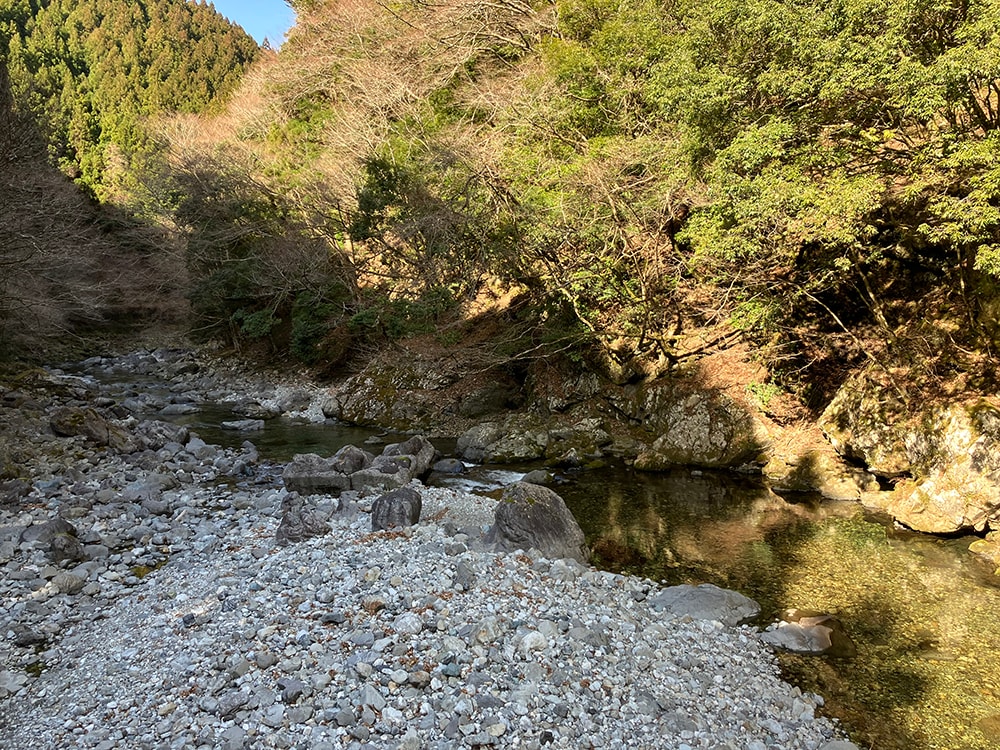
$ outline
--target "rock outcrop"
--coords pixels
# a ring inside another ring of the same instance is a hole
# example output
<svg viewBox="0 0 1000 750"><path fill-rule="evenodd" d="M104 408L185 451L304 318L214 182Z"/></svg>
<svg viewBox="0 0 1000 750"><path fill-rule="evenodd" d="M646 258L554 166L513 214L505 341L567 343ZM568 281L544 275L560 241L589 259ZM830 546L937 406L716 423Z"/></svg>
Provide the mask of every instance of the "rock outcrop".
<svg viewBox="0 0 1000 750"><path fill-rule="evenodd" d="M868 373L847 381L822 415L821 426L835 448L846 458L863 462L871 472L885 477L900 478L893 493L878 493L865 499L867 504L887 513L910 528L931 533L951 533L962 530L1000 527L1000 406L992 399L953 403L931 403L916 411L905 406L890 386Z"/></svg>
<svg viewBox="0 0 1000 750"><path fill-rule="evenodd" d="M762 461L761 457L769 442L766 431L747 408L724 393L698 388L685 382L667 382L635 389L627 403L629 416L640 421L657 436L650 448L637 456L635 467L642 470L664 470L680 464L712 468L738 467L745 464Z"/></svg>

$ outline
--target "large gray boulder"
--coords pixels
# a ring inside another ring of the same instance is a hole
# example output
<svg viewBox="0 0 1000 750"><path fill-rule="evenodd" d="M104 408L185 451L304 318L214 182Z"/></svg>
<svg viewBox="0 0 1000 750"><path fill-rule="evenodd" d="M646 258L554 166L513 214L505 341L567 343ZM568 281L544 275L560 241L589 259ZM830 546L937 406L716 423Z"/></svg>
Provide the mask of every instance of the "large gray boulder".
<svg viewBox="0 0 1000 750"><path fill-rule="evenodd" d="M343 447L332 457L325 458L315 454L297 454L284 470L282 476L286 487L290 490L305 494L334 494L352 488L352 475L371 466L374 459L370 454L354 446Z"/></svg>
<svg viewBox="0 0 1000 750"><path fill-rule="evenodd" d="M374 501L371 513L372 531L388 530L402 528L414 525L419 521L422 508L422 499L420 493L410 487L403 487L391 491L379 497Z"/></svg>
<svg viewBox="0 0 1000 750"><path fill-rule="evenodd" d="M583 532L561 497L551 490L542 486L518 481L504 489L496 509L494 524L487 533L486 541L507 549L536 549L550 559L572 558L584 564L590 557Z"/></svg>
<svg viewBox="0 0 1000 750"><path fill-rule="evenodd" d="M316 454L296 454L283 471L282 476L286 488L291 491L307 494L321 493L326 494L335 494L351 488L351 477L336 469L333 458L324 458Z"/></svg>
<svg viewBox="0 0 1000 750"><path fill-rule="evenodd" d="M429 472L437 455L435 447L423 435L416 435L401 443L387 445L383 450L382 455L386 457L396 457L409 456L408 468L413 477L418 478Z"/></svg>
<svg viewBox="0 0 1000 750"><path fill-rule="evenodd" d="M696 586L685 584L666 588L648 598L648 603L654 611L663 612L677 617L688 616L694 619L716 621L730 627L751 620L759 615L760 607L758 603L735 591L721 588L712 584L703 584Z"/></svg>
<svg viewBox="0 0 1000 750"><path fill-rule="evenodd" d="M130 433L120 426L108 420L91 407L65 406L55 409L50 415L50 426L55 434L68 437L82 436L99 446L105 446L113 450L124 453L133 452L139 448L138 442Z"/></svg>

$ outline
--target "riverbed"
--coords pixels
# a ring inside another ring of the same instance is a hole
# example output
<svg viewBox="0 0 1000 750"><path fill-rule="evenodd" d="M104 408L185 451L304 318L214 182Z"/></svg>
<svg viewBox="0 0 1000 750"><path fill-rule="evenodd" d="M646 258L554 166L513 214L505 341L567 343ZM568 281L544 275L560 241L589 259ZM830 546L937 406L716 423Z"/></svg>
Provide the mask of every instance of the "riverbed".
<svg viewBox="0 0 1000 750"><path fill-rule="evenodd" d="M834 614L843 624L856 652L849 657L780 656L785 676L803 689L825 696L827 712L843 721L860 746L914 750L983 750L1000 746L1000 638L994 625L1000 608L999 580L967 551L970 538L937 538L904 531L883 520L867 516L856 503L829 501L812 494L777 496L756 477L681 468L662 474L643 473L612 465L600 470L557 474L554 487L566 501L586 533L598 566L671 584L709 582L740 591L762 603L761 628L793 608ZM370 429L284 417L267 420L262 430L245 434L220 428L222 422L241 418L227 406L200 401L192 413L170 417L198 431L207 441L236 447L249 438L259 450L262 460L280 463L301 452L331 453L343 445L391 441L395 436ZM436 479L486 494L535 466L473 467L461 479ZM105 376L102 390L119 401L134 393L171 395L174 386L148 378L116 382ZM438 448L447 453L450 441L438 441Z"/></svg>

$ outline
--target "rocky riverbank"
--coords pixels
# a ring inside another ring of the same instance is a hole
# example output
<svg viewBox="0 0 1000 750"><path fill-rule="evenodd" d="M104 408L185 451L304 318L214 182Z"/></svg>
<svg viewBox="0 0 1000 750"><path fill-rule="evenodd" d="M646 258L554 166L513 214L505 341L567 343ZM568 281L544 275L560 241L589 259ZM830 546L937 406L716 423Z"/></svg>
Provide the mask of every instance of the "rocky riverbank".
<svg viewBox="0 0 1000 750"><path fill-rule="evenodd" d="M493 500L411 482L423 499L421 523L404 531L371 533L370 508L379 490L310 496L311 511L324 519L321 535L283 546L275 542L286 494L275 467L260 465L251 442L236 450L208 445L185 429L149 418L153 412L196 402L198 393L241 399L247 409L295 407L306 416L314 401L292 390L238 387L179 352L145 356L146 367L175 382L168 403L153 403L138 392L132 405L106 397L92 381L65 374L28 373L3 394L5 460L19 473L4 484L0 517L0 747L9 748L475 747L842 748L839 728L814 713L822 699L783 683L758 631L716 615L669 611L657 584L527 552L498 553L481 540L493 518ZM79 410L59 430L76 434L54 435L51 416L59 409Z"/></svg>

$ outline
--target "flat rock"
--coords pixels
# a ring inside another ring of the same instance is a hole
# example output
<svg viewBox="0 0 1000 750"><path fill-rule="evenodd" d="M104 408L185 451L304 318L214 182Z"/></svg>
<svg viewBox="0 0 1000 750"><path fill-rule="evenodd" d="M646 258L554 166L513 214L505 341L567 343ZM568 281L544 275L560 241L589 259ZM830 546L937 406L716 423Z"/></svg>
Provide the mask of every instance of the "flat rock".
<svg viewBox="0 0 1000 750"><path fill-rule="evenodd" d="M669 587L648 598L649 606L657 611L677 616L689 616L695 619L719 621L730 628L759 616L760 608L758 603L739 593L710 584L703 584L696 586L685 584L677 586Z"/></svg>

